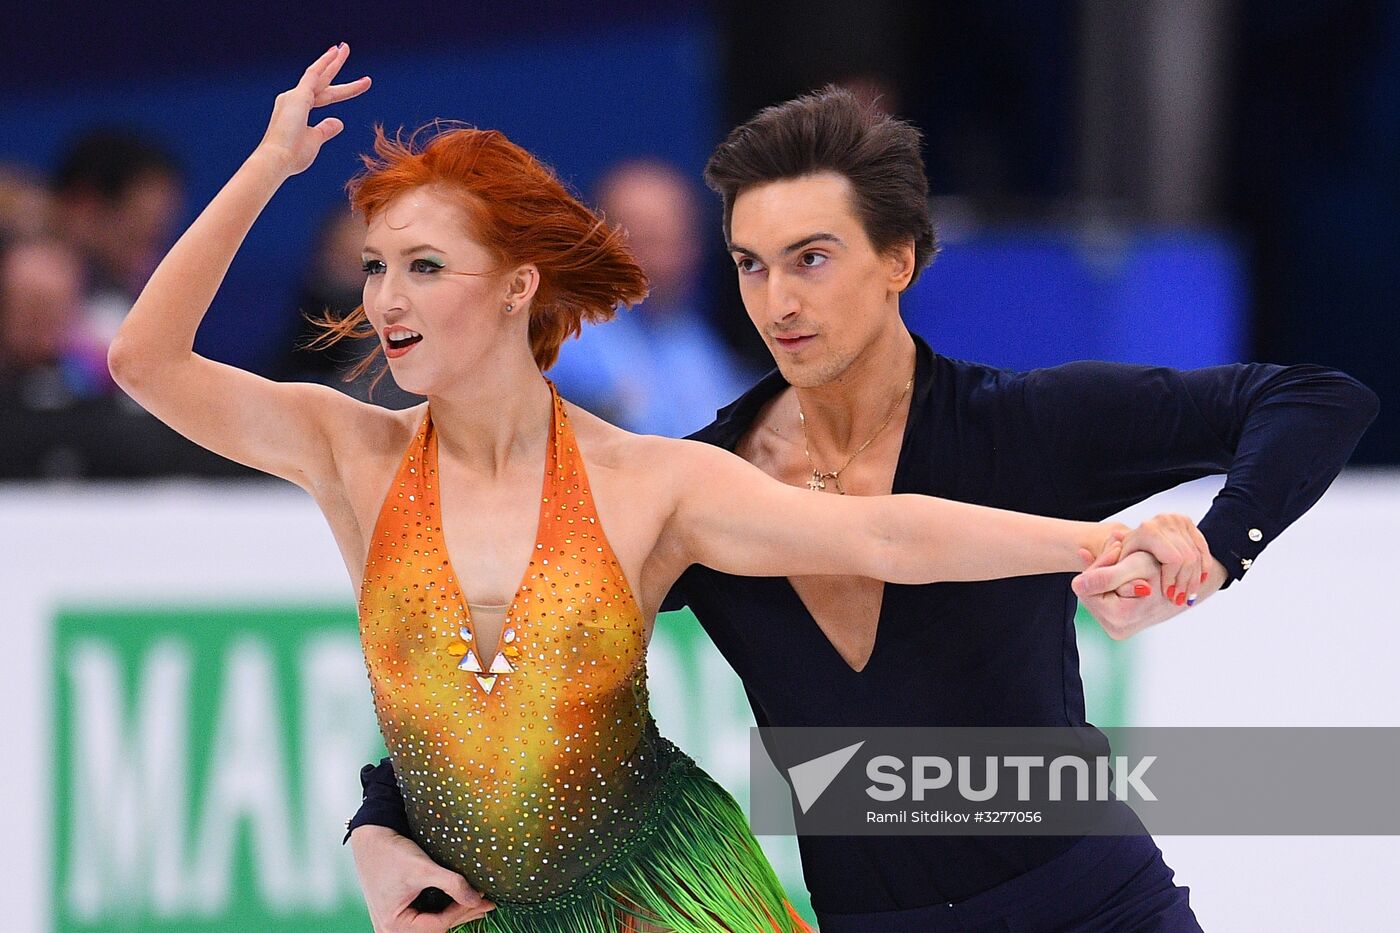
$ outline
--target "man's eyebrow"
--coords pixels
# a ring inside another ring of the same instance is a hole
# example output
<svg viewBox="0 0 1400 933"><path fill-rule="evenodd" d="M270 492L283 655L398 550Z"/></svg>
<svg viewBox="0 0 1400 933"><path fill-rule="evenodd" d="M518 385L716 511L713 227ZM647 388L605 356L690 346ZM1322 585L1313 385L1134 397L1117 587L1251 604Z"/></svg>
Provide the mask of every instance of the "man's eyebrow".
<svg viewBox="0 0 1400 933"><path fill-rule="evenodd" d="M829 241L841 246L845 246L844 241L837 235L827 232L817 232L801 239L783 248L780 253L788 255L816 242L823 241ZM757 257L755 251L737 243L731 242L727 244L729 252L743 253L748 256Z"/></svg>
<svg viewBox="0 0 1400 933"><path fill-rule="evenodd" d="M785 247L782 251L785 255L793 253L802 249L807 246L819 241L830 241L842 246L845 245L841 238L832 233L826 232L818 232L795 242Z"/></svg>

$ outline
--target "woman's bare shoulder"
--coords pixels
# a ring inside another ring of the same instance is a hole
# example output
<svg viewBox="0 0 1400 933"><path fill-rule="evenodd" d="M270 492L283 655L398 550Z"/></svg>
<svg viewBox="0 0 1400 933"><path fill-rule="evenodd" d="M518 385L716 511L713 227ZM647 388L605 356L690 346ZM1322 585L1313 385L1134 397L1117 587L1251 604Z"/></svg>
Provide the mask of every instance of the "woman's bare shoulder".
<svg viewBox="0 0 1400 933"><path fill-rule="evenodd" d="M347 398L347 404L338 404L336 414L327 426L335 462L333 480L314 493L345 559L353 580L358 580L368 548L368 540L403 457L426 413L426 402L405 410L393 410Z"/></svg>
<svg viewBox="0 0 1400 933"><path fill-rule="evenodd" d="M338 410L327 426L331 446L334 453L337 475L349 500L361 507L373 504L365 500L383 492L382 486L387 486L399 461L423 421L427 408L426 402L399 411L347 398L348 404L338 406Z"/></svg>
<svg viewBox="0 0 1400 933"><path fill-rule="evenodd" d="M338 458L370 455L404 448L422 422L427 408L427 401L406 409L394 410L345 396L334 407L325 421L325 427Z"/></svg>
<svg viewBox="0 0 1400 933"><path fill-rule="evenodd" d="M663 472L666 465L691 456L710 447L699 442L631 432L613 424L571 403L566 403L570 423L590 465L627 472L635 471L652 475Z"/></svg>

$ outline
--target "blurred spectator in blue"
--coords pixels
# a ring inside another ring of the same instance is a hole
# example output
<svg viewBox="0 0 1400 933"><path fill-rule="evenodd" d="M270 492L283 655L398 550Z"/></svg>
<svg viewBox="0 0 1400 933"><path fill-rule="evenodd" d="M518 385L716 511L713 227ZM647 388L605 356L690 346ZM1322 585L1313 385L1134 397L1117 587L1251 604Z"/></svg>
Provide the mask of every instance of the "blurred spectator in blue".
<svg viewBox="0 0 1400 933"><path fill-rule="evenodd" d="M631 431L681 437L709 424L718 409L745 391L750 379L700 311L696 294L704 241L698 222L697 194L680 171L667 164L649 159L624 162L609 170L598 185L596 199L607 220L626 229L630 247L650 280L650 296L641 304L601 326L585 326L579 340L566 342L557 365L548 373L569 400Z"/></svg>
<svg viewBox="0 0 1400 933"><path fill-rule="evenodd" d="M77 138L60 156L52 180L55 231L81 254L85 276L83 319L93 336L104 344L109 342L169 244L181 207L183 192L182 174L173 156L157 144L136 132L119 129L94 129Z"/></svg>
<svg viewBox="0 0 1400 933"><path fill-rule="evenodd" d="M53 239L33 239L12 243L0 252L0 406L52 411L67 407L76 399L106 395L115 391L105 362L105 347L92 339L81 327L82 280L78 256L71 248Z"/></svg>
<svg viewBox="0 0 1400 933"><path fill-rule="evenodd" d="M423 399L398 388L383 359L356 378L346 380L361 360L375 352L380 341L374 334L342 341L327 349L316 349L310 345L324 333L309 320L329 315L342 319L361 304L364 279L362 252L365 235L365 223L342 204L324 215L314 238L313 252L296 301L299 329L290 339L287 352L272 364L267 375L278 380L322 383L362 400L399 410L420 403Z"/></svg>

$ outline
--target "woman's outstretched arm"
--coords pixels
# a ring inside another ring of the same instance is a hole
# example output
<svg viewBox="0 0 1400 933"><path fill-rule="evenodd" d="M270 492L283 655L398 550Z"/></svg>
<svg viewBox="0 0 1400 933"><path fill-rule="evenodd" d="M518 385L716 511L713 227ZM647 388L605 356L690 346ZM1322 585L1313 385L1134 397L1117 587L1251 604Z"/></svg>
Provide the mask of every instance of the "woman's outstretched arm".
<svg viewBox="0 0 1400 933"><path fill-rule="evenodd" d="M322 145L344 128L334 116L308 126L309 111L362 94L370 86L368 77L343 85L332 85L349 52L342 44L327 51L307 69L295 87L278 96L266 135L259 145L160 263L121 327L108 353L109 367L120 388L150 412L189 439L221 455L312 489L335 470L328 439L334 421L353 417L361 404L329 388L307 384L280 384L194 354L195 334L240 244L267 203L286 179L308 168Z"/></svg>
<svg viewBox="0 0 1400 933"><path fill-rule="evenodd" d="M843 496L816 493L781 483L736 456L705 444L673 442L674 511L669 516L666 533L674 536L687 560L730 573L759 576L826 574L858 575L904 584L979 580L1058 572L1078 572L1084 568L1082 551L1098 556L1114 535L1127 529L1115 523L1070 521L1007 511L921 495Z"/></svg>

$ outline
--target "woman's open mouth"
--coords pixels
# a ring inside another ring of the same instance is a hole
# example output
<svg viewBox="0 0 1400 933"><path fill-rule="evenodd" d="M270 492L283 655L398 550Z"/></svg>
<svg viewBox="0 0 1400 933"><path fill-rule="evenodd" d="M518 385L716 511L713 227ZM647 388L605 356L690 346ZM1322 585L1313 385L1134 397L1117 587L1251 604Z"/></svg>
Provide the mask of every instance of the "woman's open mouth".
<svg viewBox="0 0 1400 933"><path fill-rule="evenodd" d="M407 353L412 347L423 339L421 334L401 327L396 327L387 332L384 339L386 357L391 359L400 357Z"/></svg>

